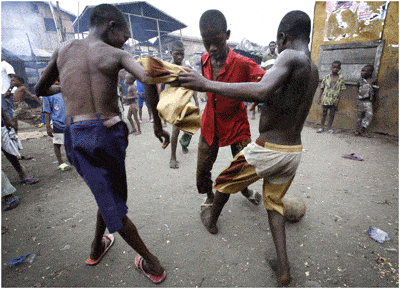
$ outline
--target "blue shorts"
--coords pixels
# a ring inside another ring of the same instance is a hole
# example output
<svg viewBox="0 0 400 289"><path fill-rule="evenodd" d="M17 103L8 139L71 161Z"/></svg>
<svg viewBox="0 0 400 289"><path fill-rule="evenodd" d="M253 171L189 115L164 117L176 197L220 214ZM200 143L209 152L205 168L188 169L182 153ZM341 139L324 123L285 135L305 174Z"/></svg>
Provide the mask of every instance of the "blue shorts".
<svg viewBox="0 0 400 289"><path fill-rule="evenodd" d="M145 102L147 107L148 105L148 103L144 93L142 94L143 93L138 93L138 104L141 109L143 106L144 101Z"/></svg>
<svg viewBox="0 0 400 289"><path fill-rule="evenodd" d="M14 96L7 97L3 94L2 93L1 98L2 96L1 105L6 114L9 118L11 121L13 117L14 102L13 97Z"/></svg>
<svg viewBox="0 0 400 289"><path fill-rule="evenodd" d="M64 131L65 129L58 126L53 123L52 127L55 134L56 133L64 133Z"/></svg>
<svg viewBox="0 0 400 289"><path fill-rule="evenodd" d="M128 129L125 123L121 121L113 126L108 128L103 124L104 120L94 120L77 122L70 125L66 126L64 134L65 148L68 159L88 185L93 194L106 225L110 233L120 230L123 226L122 220L125 218L128 208L126 204L127 198L127 185L125 163L126 149L128 145Z"/></svg>

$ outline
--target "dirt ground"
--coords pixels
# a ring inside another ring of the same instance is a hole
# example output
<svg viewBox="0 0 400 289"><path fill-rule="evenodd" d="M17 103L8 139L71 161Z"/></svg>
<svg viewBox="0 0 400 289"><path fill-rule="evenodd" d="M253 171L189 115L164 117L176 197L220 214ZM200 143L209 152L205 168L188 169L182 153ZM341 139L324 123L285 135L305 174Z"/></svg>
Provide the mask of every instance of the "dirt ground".
<svg viewBox="0 0 400 289"><path fill-rule="evenodd" d="M399 287L398 273L399 269L399 181L399 159L398 142L396 138L374 134L372 138L356 137L349 132L343 131L332 134L316 134L316 128L309 125L303 129L304 152L301 163L288 195L298 196L306 200L307 212L300 222L286 225L287 245L293 280L290 287ZM232 196L223 211L218 223L219 234L211 235L204 228L199 217L203 197L197 193L195 182L196 157L199 132L193 137L188 154L183 155L180 146L177 153L180 169L169 169L170 147L164 150L153 134L152 127L144 110L143 134L138 136L131 135L126 159L129 191L128 215L137 226L142 237L149 248L160 260L167 272L167 279L158 287L277 287L276 279L266 260L276 256L264 206L253 206L239 194ZM16 209L2 213L2 263L29 253L37 255L32 263L12 268L2 268L2 287L156 287L147 278L136 270L134 264L135 252L116 234L116 242L98 266L92 267L85 265L94 233L96 205L89 189L74 169L66 172L58 171L50 137L45 136L45 128L38 129L21 124L22 154L33 158L21 161L28 174L40 178L40 182L31 186L18 184L18 176L8 161L2 155L2 168L16 189L21 202ZM221 148L213 170L213 178L231 161L230 148ZM370 225L388 233L391 240L381 243L372 240L367 232ZM253 138L257 138L258 116L250 121ZM350 160L341 157L350 153L361 155L365 161ZM260 181L249 187L260 192L263 185Z"/></svg>

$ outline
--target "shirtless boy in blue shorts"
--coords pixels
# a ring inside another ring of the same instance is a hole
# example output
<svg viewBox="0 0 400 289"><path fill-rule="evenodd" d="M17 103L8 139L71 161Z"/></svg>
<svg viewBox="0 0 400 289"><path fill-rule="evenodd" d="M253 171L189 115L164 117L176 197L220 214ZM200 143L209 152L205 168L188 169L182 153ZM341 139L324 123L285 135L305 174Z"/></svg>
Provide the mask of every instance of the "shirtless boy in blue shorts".
<svg viewBox="0 0 400 289"><path fill-rule="evenodd" d="M203 223L209 232L214 234L219 233L216 224L221 212L230 195L237 192L263 177L263 201L268 214L269 223L278 259L269 263L277 275L278 281L282 286L290 283L290 269L286 249L286 241L283 197L290 186L299 164L302 150L301 132L313 100L314 94L318 85L318 69L311 60L308 46L310 39L311 21L306 13L299 11L292 11L285 15L278 28L277 41L279 55L274 65L264 76L260 82L236 83L227 83L208 80L192 70L179 76L179 81L187 88L199 91L205 91L218 94L233 99L250 102L263 103L259 126L260 135L256 141L250 144L237 154L232 162L218 177L215 182L216 193L212 207L208 210L203 210L201 217Z"/></svg>
<svg viewBox="0 0 400 289"><path fill-rule="evenodd" d="M88 38L67 42L54 53L35 89L37 95L45 96L59 92L61 88L66 109L67 123L65 130L65 146L68 158L91 189L99 208L94 239L92 243L90 256L85 263L96 266L113 243L114 237L110 234L104 235L106 227L112 233L117 231L126 242L139 254L135 259L135 266L155 283L161 283L165 278L165 272L159 261L146 247L133 223L127 216L127 187L125 165L125 153L128 143L128 128L119 115L117 86L118 82L118 72L123 68L144 83L148 83L149 77L144 70L129 53L121 49L130 36L128 26L121 12L114 5L102 4L93 8L90 20L90 32ZM156 108L158 97L156 85L146 85L146 92L155 117L154 128L156 137L167 146L169 142L169 134L163 130ZM61 87L50 87L59 76Z"/></svg>

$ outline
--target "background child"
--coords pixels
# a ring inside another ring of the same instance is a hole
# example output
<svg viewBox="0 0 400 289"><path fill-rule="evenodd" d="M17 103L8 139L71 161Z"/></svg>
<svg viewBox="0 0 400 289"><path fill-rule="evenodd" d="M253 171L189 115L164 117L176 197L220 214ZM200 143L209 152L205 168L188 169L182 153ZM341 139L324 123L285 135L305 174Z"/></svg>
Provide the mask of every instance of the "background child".
<svg viewBox="0 0 400 289"><path fill-rule="evenodd" d="M177 126L173 126L172 130L171 143L171 149L170 168L176 169L180 168L176 157L176 151L179 134L180 130ZM180 41L175 41L172 45L170 52L173 58L173 64L182 65L185 49L183 43ZM185 133L180 141L181 146L184 153L188 153L188 147L190 143L191 139L191 135ZM199 103L197 98L197 94L198 93L194 92L193 97L196 106L199 107ZM160 90L162 91L166 88L165 84L161 84Z"/></svg>
<svg viewBox="0 0 400 289"><path fill-rule="evenodd" d="M143 83L138 80L136 80L136 87L138 94L139 115L139 122L142 123L142 112L143 104L145 103L148 110L149 118L150 122L153 122L152 112L149 105L146 97L146 93L144 88Z"/></svg>
<svg viewBox="0 0 400 289"><path fill-rule="evenodd" d="M125 82L128 86L127 90L127 94L124 98L124 102L125 101L129 104L128 115L127 113L127 118L130 123L132 127L132 133L137 134L141 134L140 121L139 123L138 112L138 94L135 86L134 83L136 79L135 78L132 74L126 73L125 76ZM132 116L134 117L137 126L137 130L134 125L133 121Z"/></svg>
<svg viewBox="0 0 400 289"><path fill-rule="evenodd" d="M19 76L13 76L11 82L11 86L16 88L13 95L14 99L15 109L13 115L13 120L16 125L16 133L18 130L18 120L21 120L30 124L34 125L41 120L41 113L34 113L31 108L26 101L26 95L30 96L33 99L42 106L42 101L35 95L30 92L24 85L24 79Z"/></svg>
<svg viewBox="0 0 400 289"><path fill-rule="evenodd" d="M318 129L317 133L321 133L325 131L325 122L329 111L329 115L327 128L329 133L333 133L332 126L334 120L335 114L338 109L338 104L343 90L346 89L344 80L343 76L339 73L341 69L341 61L334 61L331 66L332 73L324 77L320 86L321 90L320 94L318 98L318 104L322 104L322 110L323 110L321 122L322 128Z"/></svg>
<svg viewBox="0 0 400 289"><path fill-rule="evenodd" d="M43 98L43 112L45 115L45 122L47 130L47 133L53 140L54 151L58 162L58 168L62 171L66 171L71 169L71 167L63 161L61 153L61 145L64 145L64 131L66 124L66 113L63 99L61 93L60 93L49 96ZM59 85L58 79L55 83L55 85Z"/></svg>
<svg viewBox="0 0 400 289"><path fill-rule="evenodd" d="M375 68L371 65L367 65L362 68L361 73L361 77L357 84L358 89L357 112L356 130L355 135L360 135L368 137L366 130L372 120L373 114L373 109L372 104L375 99L375 95L376 91L379 87L376 78L372 78L372 74Z"/></svg>

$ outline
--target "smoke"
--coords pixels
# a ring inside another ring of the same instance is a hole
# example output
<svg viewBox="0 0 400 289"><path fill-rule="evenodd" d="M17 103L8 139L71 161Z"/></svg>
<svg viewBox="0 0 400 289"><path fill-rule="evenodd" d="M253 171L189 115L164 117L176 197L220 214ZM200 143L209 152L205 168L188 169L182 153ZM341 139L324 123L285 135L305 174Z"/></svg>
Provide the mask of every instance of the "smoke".
<svg viewBox="0 0 400 289"><path fill-rule="evenodd" d="M43 45L48 40L48 36L46 35L43 17L40 13L34 11L32 2L26 1L27 2L1 1L1 35L2 47L19 56L31 56L31 45L35 55L37 52L39 47L44 47ZM47 45L50 51L52 49L51 45ZM41 8L39 3L39 8Z"/></svg>

